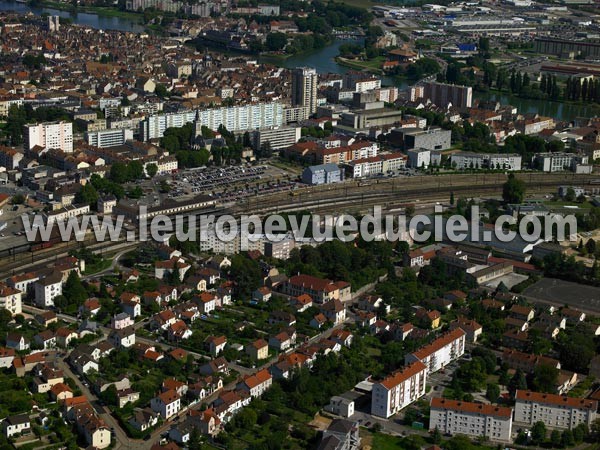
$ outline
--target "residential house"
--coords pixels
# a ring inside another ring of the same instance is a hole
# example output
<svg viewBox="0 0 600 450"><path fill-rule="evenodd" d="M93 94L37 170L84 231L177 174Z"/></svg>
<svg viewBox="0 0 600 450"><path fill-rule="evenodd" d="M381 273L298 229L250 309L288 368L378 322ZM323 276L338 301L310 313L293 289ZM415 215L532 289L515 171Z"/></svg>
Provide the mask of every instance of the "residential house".
<svg viewBox="0 0 600 450"><path fill-rule="evenodd" d="M262 286L255 290L252 295L252 300L259 303L263 302L267 302L271 299L272 295L272 293L271 289L265 286Z"/></svg>
<svg viewBox="0 0 600 450"><path fill-rule="evenodd" d="M227 338L223 335L221 336L209 336L205 341L205 345L207 349L213 357L218 356L224 349L227 343Z"/></svg>
<svg viewBox="0 0 600 450"><path fill-rule="evenodd" d="M339 299L334 299L322 305L320 309L327 319L335 325L338 325L346 320L346 310L345 306Z"/></svg>
<svg viewBox="0 0 600 450"><path fill-rule="evenodd" d="M133 327L129 327L125 328L111 331L108 337L108 341L113 345L118 348L127 348L132 347L135 343L135 331Z"/></svg>
<svg viewBox="0 0 600 450"><path fill-rule="evenodd" d="M334 419L323 433L322 438L317 450L357 450L361 448L361 439L359 433L359 427L357 423L342 419Z"/></svg>
<svg viewBox="0 0 600 450"><path fill-rule="evenodd" d="M273 348L279 352L285 351L291 347L295 344L295 337L296 335L294 330L293 335L288 334L285 330L276 335L269 338L268 346Z"/></svg>
<svg viewBox="0 0 600 450"><path fill-rule="evenodd" d="M226 359L222 357L218 357L214 359L203 365L199 369L200 373L204 375L214 375L219 373L228 374L229 372L228 363Z"/></svg>
<svg viewBox="0 0 600 450"><path fill-rule="evenodd" d="M56 347L56 335L50 330L45 330L36 334L34 337L34 342L40 347L44 350L52 349Z"/></svg>
<svg viewBox="0 0 600 450"><path fill-rule="evenodd" d="M12 438L13 436L29 434L31 431L31 422L29 416L25 414L17 415L9 416L4 419L2 423L2 427L3 433L6 438Z"/></svg>
<svg viewBox="0 0 600 450"><path fill-rule="evenodd" d="M178 413L181 407L181 399L178 393L174 390L168 390L170 391L163 392L159 394L155 397L151 399L150 405L152 410L156 412L165 420L170 418Z"/></svg>
<svg viewBox="0 0 600 450"><path fill-rule="evenodd" d="M140 432L143 432L155 426L158 422L160 415L148 408L145 409L138 409L134 410L132 418L129 420L129 424L135 429Z"/></svg>
<svg viewBox="0 0 600 450"><path fill-rule="evenodd" d="M59 347L63 348L67 348L74 339L78 339L79 337L78 333L74 331L67 328L61 327L56 330L56 343Z"/></svg>
<svg viewBox="0 0 600 450"><path fill-rule="evenodd" d="M461 328L466 334L466 340L470 343L476 343L478 338L482 333L482 327L480 324L473 320L468 319L463 316L459 316L456 320L450 323L450 329L452 330L457 328Z"/></svg>
<svg viewBox="0 0 600 450"><path fill-rule="evenodd" d="M259 397L267 390L269 389L272 384L272 377L267 369L263 369L252 375L244 377L242 382L238 383L237 388L241 390L245 390L250 393L251 398Z"/></svg>
<svg viewBox="0 0 600 450"><path fill-rule="evenodd" d="M307 294L303 294L296 297L290 297L290 304L295 308L297 312L304 312L313 305L312 297Z"/></svg>
<svg viewBox="0 0 600 450"><path fill-rule="evenodd" d="M245 348L246 353L252 358L256 360L260 360L268 358L269 352L269 344L263 339L259 339L255 341L246 345Z"/></svg>
<svg viewBox="0 0 600 450"><path fill-rule="evenodd" d="M24 350L29 350L29 341L26 337L19 333L6 333L6 347L11 348L19 352L26 351Z"/></svg>

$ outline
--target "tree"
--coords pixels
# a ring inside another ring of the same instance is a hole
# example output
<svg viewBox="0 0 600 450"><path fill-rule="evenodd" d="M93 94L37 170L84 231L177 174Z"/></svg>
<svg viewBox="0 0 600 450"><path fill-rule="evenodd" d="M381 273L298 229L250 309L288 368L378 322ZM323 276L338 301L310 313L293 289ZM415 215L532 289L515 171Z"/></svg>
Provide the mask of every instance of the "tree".
<svg viewBox="0 0 600 450"><path fill-rule="evenodd" d="M156 164L152 163L146 166L146 172L150 178L152 178L157 174L158 170L158 168Z"/></svg>
<svg viewBox="0 0 600 450"><path fill-rule="evenodd" d="M486 398L492 403L496 403L497 402L500 395L500 389L498 385L494 383L488 383L487 386L486 394Z"/></svg>
<svg viewBox="0 0 600 450"><path fill-rule="evenodd" d="M527 390L527 381L525 376L521 370L517 369L512 379L509 381L508 388L511 395L514 395L517 390Z"/></svg>
<svg viewBox="0 0 600 450"><path fill-rule="evenodd" d="M128 179L128 170L127 165L121 162L116 162L111 165L110 176L111 180L116 183L121 184L125 183Z"/></svg>
<svg viewBox="0 0 600 450"><path fill-rule="evenodd" d="M597 247L595 240L592 238L591 238L586 242L585 247L588 253L588 254L593 255L595 254Z"/></svg>
<svg viewBox="0 0 600 450"><path fill-rule="evenodd" d="M576 197L575 191L572 187L568 187L566 192L564 196L564 199L569 202L570 202L574 201Z"/></svg>
<svg viewBox="0 0 600 450"><path fill-rule="evenodd" d="M157 84L154 92L158 97L163 98L167 97L168 96L168 92L166 87L162 84Z"/></svg>
<svg viewBox="0 0 600 450"><path fill-rule="evenodd" d="M80 305L88 298L87 292L82 283L76 271L71 271L67 279L63 288L63 294L66 298L70 304Z"/></svg>
<svg viewBox="0 0 600 450"><path fill-rule="evenodd" d="M516 178L514 174L511 173L506 181L503 186L503 199L506 203L519 204L523 201L525 194L525 183L521 180Z"/></svg>
<svg viewBox="0 0 600 450"><path fill-rule="evenodd" d="M536 391L550 393L554 392L556 386L558 381L559 371L557 368L547 364L540 364L535 367L533 377L533 387Z"/></svg>
<svg viewBox="0 0 600 450"><path fill-rule="evenodd" d="M561 442L562 446L567 447L569 447L575 445L575 440L573 436L573 432L571 430L567 429L562 432L561 438Z"/></svg>
<svg viewBox="0 0 600 450"><path fill-rule="evenodd" d="M253 291L259 287L262 277L262 273L259 264L255 261L240 254L232 257L232 262L230 270L230 273L233 279L236 280L236 293L240 299L249 299Z"/></svg>
<svg viewBox="0 0 600 450"><path fill-rule="evenodd" d="M144 177L144 165L139 161L135 160L130 162L127 166L127 179L130 181L141 179Z"/></svg>
<svg viewBox="0 0 600 450"><path fill-rule="evenodd" d="M538 421L532 426L531 431L531 439L534 444L538 445L542 444L545 440L547 431L544 422Z"/></svg>
<svg viewBox="0 0 600 450"><path fill-rule="evenodd" d="M551 445L554 447L560 447L561 445L561 432L556 429L555 429L551 432L550 439Z"/></svg>
<svg viewBox="0 0 600 450"><path fill-rule="evenodd" d="M442 440L442 434L437 426L436 426L432 434L432 440L433 444L437 445L441 444Z"/></svg>
<svg viewBox="0 0 600 450"><path fill-rule="evenodd" d="M588 435L589 431L586 424L584 423L580 423L572 430L574 439L577 444L582 443L585 438Z"/></svg>
<svg viewBox="0 0 600 450"><path fill-rule="evenodd" d="M450 196L450 205L454 205L455 202L454 193L455 192L451 191Z"/></svg>
<svg viewBox="0 0 600 450"><path fill-rule="evenodd" d="M277 32L273 33L269 33L267 36L265 45L266 45L267 50L272 51L280 51L284 49L287 43L287 37L284 33Z"/></svg>
<svg viewBox="0 0 600 450"><path fill-rule="evenodd" d="M86 183L75 196L75 203L87 204L91 206L95 207L98 200L98 193L92 183Z"/></svg>

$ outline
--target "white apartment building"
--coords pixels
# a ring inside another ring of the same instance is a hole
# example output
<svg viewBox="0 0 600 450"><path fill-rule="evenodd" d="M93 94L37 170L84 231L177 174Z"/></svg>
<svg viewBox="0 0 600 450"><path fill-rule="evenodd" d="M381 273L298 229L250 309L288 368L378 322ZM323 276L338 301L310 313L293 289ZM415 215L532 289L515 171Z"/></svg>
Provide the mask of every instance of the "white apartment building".
<svg viewBox="0 0 600 450"><path fill-rule="evenodd" d="M317 98L318 76L317 72L314 68L300 67L292 70L292 87L291 92L292 106L299 106L308 108L310 114L315 113L317 108Z"/></svg>
<svg viewBox="0 0 600 450"><path fill-rule="evenodd" d="M393 171L405 168L406 166L407 157L403 154L398 152L399 153L383 154L368 158L363 158L349 162L348 164L352 171L352 177L357 178L376 175L380 173L386 174L389 171Z"/></svg>
<svg viewBox="0 0 600 450"><path fill-rule="evenodd" d="M0 98L0 117L2 118L7 117L12 105L19 107L24 105L24 100L21 98L3 97L5 98Z"/></svg>
<svg viewBox="0 0 600 450"><path fill-rule="evenodd" d="M22 293L20 290L13 288L9 286L4 283L0 282L0 309L5 309L9 311L13 316L17 314L21 314L22 310Z"/></svg>
<svg viewBox="0 0 600 450"><path fill-rule="evenodd" d="M429 431L437 428L441 433L450 435L461 434L474 437L485 437L493 441L511 442L512 428L512 408L502 407L486 404L467 402L434 397L431 401Z"/></svg>
<svg viewBox="0 0 600 450"><path fill-rule="evenodd" d="M34 146L39 146L48 149L60 149L67 153L73 153L73 136L72 123L64 121L47 122L36 124L28 124L24 126L24 130L25 150L31 150Z"/></svg>
<svg viewBox="0 0 600 450"><path fill-rule="evenodd" d="M577 164L588 165L589 158L586 156L567 153L541 153L534 156L534 166L545 172L555 172L569 170L573 170Z"/></svg>
<svg viewBox="0 0 600 450"><path fill-rule="evenodd" d="M517 390L515 400L515 412L514 419L516 423L532 425L541 420L548 428L568 429L572 429L581 423L587 424L588 428L598 417L597 411L598 407L598 402L594 400L590 400L553 394L548 394L522 390Z"/></svg>
<svg viewBox="0 0 600 450"><path fill-rule="evenodd" d="M377 101L383 101L381 102L391 103L395 102L398 98L398 87L386 87L376 90L376 97Z"/></svg>
<svg viewBox="0 0 600 450"><path fill-rule="evenodd" d="M253 143L254 149L260 149L263 144L268 142L273 150L277 150L285 148L298 142L301 137L301 127L296 127L291 126L287 127L282 127L260 130L253 132Z"/></svg>
<svg viewBox="0 0 600 450"><path fill-rule="evenodd" d="M522 164L522 157L517 154L489 154L465 152L457 152L451 156L451 162L453 167L459 170L470 169L500 169L510 171L517 171L521 170Z"/></svg>
<svg viewBox="0 0 600 450"><path fill-rule="evenodd" d="M381 417L387 418L395 414L424 395L425 395L427 368L421 361L415 361L381 381L373 385L372 396L371 414Z"/></svg>
<svg viewBox="0 0 600 450"><path fill-rule="evenodd" d="M124 128L122 129L110 129L88 132L85 135L86 140L89 145L101 148L123 145L128 140L133 140L133 130Z"/></svg>
<svg viewBox="0 0 600 450"><path fill-rule="evenodd" d="M457 328L446 333L431 343L422 347L415 352L405 356L405 365L417 361L422 361L427 367L428 373L432 373L441 369L453 361L459 358L464 354L466 333L462 329Z"/></svg>
<svg viewBox="0 0 600 450"><path fill-rule="evenodd" d="M61 273L57 272L39 280L35 284L35 302L38 307L42 308L46 308L54 306L53 299L59 295L62 295L62 277Z"/></svg>
<svg viewBox="0 0 600 450"><path fill-rule="evenodd" d="M48 213L46 217L48 224L67 220L70 218L79 216L90 212L90 206L86 204L86 205L81 204L79 205L71 205L61 209L54 211Z"/></svg>
<svg viewBox="0 0 600 450"><path fill-rule="evenodd" d="M157 139L163 137L165 129L172 127L182 127L187 123L196 121L197 127L205 126L212 130L216 130L223 124L230 132L243 131L250 131L258 129L277 127L283 125L283 108L280 103L272 102L230 107L215 108L177 113L153 115L140 122L140 135L142 140Z"/></svg>

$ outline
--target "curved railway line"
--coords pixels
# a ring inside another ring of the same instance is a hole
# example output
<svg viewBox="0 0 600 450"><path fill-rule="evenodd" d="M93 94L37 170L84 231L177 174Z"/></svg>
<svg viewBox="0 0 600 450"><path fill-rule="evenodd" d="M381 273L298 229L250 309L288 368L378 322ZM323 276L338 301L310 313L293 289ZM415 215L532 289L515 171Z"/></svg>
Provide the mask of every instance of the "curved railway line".
<svg viewBox="0 0 600 450"><path fill-rule="evenodd" d="M309 187L288 191L245 198L230 206L218 205L214 210L199 210L193 214L234 214L262 214L308 210L314 213L359 213L380 204L383 209L391 210L410 204L415 204L449 200L450 193L454 192L455 197L499 196L507 175L502 173L490 174L474 174L436 175L399 178L384 178L359 181L350 181L334 185ZM124 232L120 240L115 242L96 242L93 233L89 233L82 242L55 242L47 249L35 244L26 244L4 251L0 258L0 272L5 276L11 275L18 269L29 269L33 265L66 255L69 251L82 246L95 252L114 251L117 246L121 248L136 247L137 242L126 242ZM574 185L583 187L590 191L592 188L600 190L600 177L592 175L578 175L571 173L549 173L530 172L514 174L526 183L528 193L539 194L554 192L559 185Z"/></svg>

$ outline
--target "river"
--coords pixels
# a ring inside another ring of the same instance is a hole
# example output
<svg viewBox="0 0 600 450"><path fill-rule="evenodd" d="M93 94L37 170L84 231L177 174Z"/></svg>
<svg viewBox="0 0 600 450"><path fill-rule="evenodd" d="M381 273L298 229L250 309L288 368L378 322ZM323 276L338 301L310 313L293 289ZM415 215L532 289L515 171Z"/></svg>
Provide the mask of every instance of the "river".
<svg viewBox="0 0 600 450"><path fill-rule="evenodd" d="M12 11L20 13L24 13L31 12L37 15L45 13L71 19L73 23L98 29L117 30L131 32L143 32L144 28L142 24L129 18L114 17L106 15L81 12L74 12L59 10L51 8L31 6L25 3L21 3L10 0L0 0L0 12L5 11Z"/></svg>
<svg viewBox="0 0 600 450"><path fill-rule="evenodd" d="M343 74L352 69L341 65L336 62L335 58L339 53L339 47L343 44L349 42L359 42L357 41L352 41L336 39L330 44L323 48L313 52L307 52L284 59L264 57L259 60L282 66L288 68L292 68L305 66L314 68L320 73L338 73ZM382 76L382 84L389 86L397 86L400 90L405 88L409 85L404 81L397 81L390 77Z"/></svg>
<svg viewBox="0 0 600 450"><path fill-rule="evenodd" d="M596 105L582 105L542 100L536 100L524 99L510 95L504 94L474 92L474 97L478 99L485 100L498 101L502 104L509 104L517 108L520 113L537 113L542 116L546 116L565 121L571 121L578 117L591 117L600 115L600 106Z"/></svg>
<svg viewBox="0 0 600 450"><path fill-rule="evenodd" d="M13 0L0 0L0 11L14 11L22 13L31 12L38 15L45 13L71 18L73 23L99 29L109 29L134 32L141 32L145 29L140 22L127 18L113 17L100 14L64 11L43 7L33 7L24 3L18 3ZM522 99L502 94L492 93L474 93L474 97L478 99L500 101L501 104L510 104L518 108L520 113L537 113L557 119L569 121L579 117L589 117L600 114L600 106L591 106L567 104L556 102ZM273 63L288 68L306 66L313 67L320 73L344 73L351 69L340 65L335 61L340 45L349 41L339 40L334 40L331 44L319 50L312 52L308 52L285 59L271 58L260 58L260 61ZM404 90L409 84L405 81L399 81L389 77L382 77L383 85L394 86Z"/></svg>

